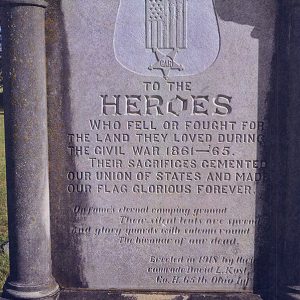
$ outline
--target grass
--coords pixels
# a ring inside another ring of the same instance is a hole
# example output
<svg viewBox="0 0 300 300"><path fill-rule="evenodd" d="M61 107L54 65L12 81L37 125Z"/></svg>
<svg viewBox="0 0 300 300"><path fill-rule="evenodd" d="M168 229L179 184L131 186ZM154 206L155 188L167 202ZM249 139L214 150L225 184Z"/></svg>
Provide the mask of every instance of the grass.
<svg viewBox="0 0 300 300"><path fill-rule="evenodd" d="M4 115L0 113L0 244L8 240L7 219L6 193L6 183L5 162L5 156L4 133ZM0 252L0 291L6 279L9 269L8 255Z"/></svg>

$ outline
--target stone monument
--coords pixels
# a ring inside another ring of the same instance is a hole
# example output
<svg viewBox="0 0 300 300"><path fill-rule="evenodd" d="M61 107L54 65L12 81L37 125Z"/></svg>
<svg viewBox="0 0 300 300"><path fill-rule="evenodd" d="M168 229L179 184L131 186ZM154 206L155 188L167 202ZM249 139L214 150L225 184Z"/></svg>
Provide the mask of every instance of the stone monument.
<svg viewBox="0 0 300 300"><path fill-rule="evenodd" d="M191 299L300 299L299 192L299 176L300 164L296 159L299 151L298 118L300 89L297 81L300 64L300 0L112 0L1 0L1 24L3 28L4 78L10 253L11 272L4 287L3 299Z"/></svg>

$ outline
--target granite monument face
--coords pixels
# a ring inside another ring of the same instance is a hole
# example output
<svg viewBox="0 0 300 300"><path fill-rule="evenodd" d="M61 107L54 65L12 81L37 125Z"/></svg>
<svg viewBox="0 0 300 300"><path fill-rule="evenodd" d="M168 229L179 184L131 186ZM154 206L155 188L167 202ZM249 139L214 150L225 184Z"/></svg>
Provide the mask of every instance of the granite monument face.
<svg viewBox="0 0 300 300"><path fill-rule="evenodd" d="M267 179L266 171L269 163L261 154L267 138L266 107L272 72L271 65L275 47L274 36L276 6L274 1L255 2L255 7L249 11L249 4L239 4L240 11L247 10L248 16L236 15L237 4L220 1L137 1L93 1L62 1L61 6L65 31L64 44L67 52L68 78L63 88L68 88L68 95L62 99L63 118L61 124L55 121L61 143L53 142L54 147L50 153L52 205L52 232L54 239L54 271L58 280L63 286L74 287L81 281L81 288L170 291L216 291L237 292L253 290L253 271L255 256L255 234L265 221L265 212L261 210L263 187ZM258 11L264 13L264 19L258 30L252 19ZM79 260L78 267L73 268L74 259ZM263 68L259 64L259 59L264 62ZM254 35L259 30L261 37Z"/></svg>
<svg viewBox="0 0 300 300"><path fill-rule="evenodd" d="M91 291L106 291L158 293L174 292L178 294L193 293L226 299L232 294L239 299L258 299L257 293L267 299L274 299L276 281L274 209L277 188L274 164L277 146L278 96L278 51L276 35L282 5L274 0L252 1L208 0L123 0L117 1L95 0L50 0L47 7L39 1L3 1L7 38L7 54L10 58L7 67L7 98L19 97L20 87L11 83L16 79L9 72L23 57L22 48L9 54L9 50L19 47L14 29L14 20L25 18L27 22L33 22L28 14L43 16L46 10L45 25L39 19L40 33L32 35L32 45L43 43L45 54L38 53L47 70L38 68L46 77L44 82L39 82L47 93L47 99L43 94L43 113L48 104L48 140L44 130L40 132L49 148L49 183L45 174L43 183L50 188L44 191L45 204L36 210L50 209L46 215L48 243L41 259L46 260L52 267L46 275L52 283L45 288L45 294L55 294L58 285L66 291L85 289L85 293L73 295L70 299L82 299ZM26 118L26 91L24 87L21 104L6 102L8 120L14 122L18 112ZM18 271L7 280L6 294L15 296ZM9 243L13 257L20 255L15 249L21 247L17 241ZM12 136L19 130L7 122L7 132ZM10 219L14 218L18 210L11 204ZM34 137L21 141L30 148ZM14 143L7 145L10 152L16 151ZM26 291L22 290L17 296L26 299ZM29 123L27 128L35 136L35 131ZM16 193L17 187L13 184L8 187ZM42 161L47 162L47 154L43 152ZM16 196L12 194L8 201L16 201ZM8 172L16 167L12 161ZM26 54L29 70L31 61ZM41 151L37 143L34 150ZM47 121L43 114L40 121ZM45 41L42 35L46 28ZM45 122L37 127L45 127Z"/></svg>

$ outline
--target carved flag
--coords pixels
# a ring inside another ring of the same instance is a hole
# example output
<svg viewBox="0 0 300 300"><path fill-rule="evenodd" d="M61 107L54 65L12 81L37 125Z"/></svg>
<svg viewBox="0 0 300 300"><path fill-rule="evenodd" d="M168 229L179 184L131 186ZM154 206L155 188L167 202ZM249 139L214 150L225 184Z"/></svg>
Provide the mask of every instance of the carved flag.
<svg viewBox="0 0 300 300"><path fill-rule="evenodd" d="M187 48L187 5L186 0L146 0L146 48L151 49L183 49Z"/></svg>
<svg viewBox="0 0 300 300"><path fill-rule="evenodd" d="M117 15L113 44L116 60L126 69L138 74L146 76L161 76L165 79L177 76L186 76L199 74L211 66L217 58L220 50L220 35L218 25L218 19L215 10L213 0L119 0L120 3Z"/></svg>

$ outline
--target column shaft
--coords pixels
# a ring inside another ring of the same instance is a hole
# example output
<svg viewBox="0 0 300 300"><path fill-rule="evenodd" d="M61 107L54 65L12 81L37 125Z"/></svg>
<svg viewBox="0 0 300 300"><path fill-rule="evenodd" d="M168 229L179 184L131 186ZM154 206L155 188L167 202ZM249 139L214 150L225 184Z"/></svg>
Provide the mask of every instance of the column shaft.
<svg viewBox="0 0 300 300"><path fill-rule="evenodd" d="M0 4L4 5L3 12L3 19L4 79L4 96L7 170L8 209L9 221L10 261L10 275L5 285L4 290L6 296L22 299L28 299L39 298L56 293L59 288L52 277L51 260L50 229L49 194L47 119L46 70L45 45L45 15L44 1L5 1Z"/></svg>

